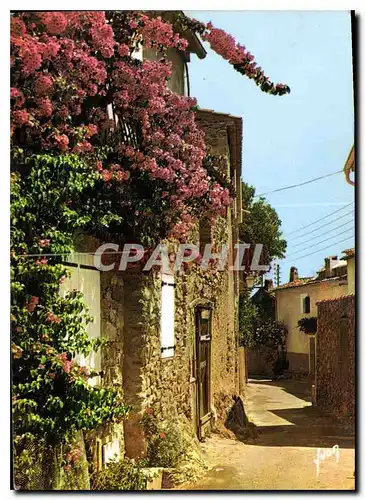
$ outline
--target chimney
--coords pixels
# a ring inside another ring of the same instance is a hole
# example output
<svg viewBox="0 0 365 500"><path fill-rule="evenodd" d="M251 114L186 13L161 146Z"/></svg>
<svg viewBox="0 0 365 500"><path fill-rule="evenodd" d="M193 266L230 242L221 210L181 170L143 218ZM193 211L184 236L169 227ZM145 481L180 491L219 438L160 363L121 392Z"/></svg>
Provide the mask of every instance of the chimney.
<svg viewBox="0 0 365 500"><path fill-rule="evenodd" d="M330 256L326 258L325 259L325 278L329 278L333 276L332 267L333 263L338 260L338 257L336 256Z"/></svg>
<svg viewBox="0 0 365 500"><path fill-rule="evenodd" d="M267 291L271 290L273 287L273 280L269 279L265 279L264 285L264 289Z"/></svg>
<svg viewBox="0 0 365 500"><path fill-rule="evenodd" d="M289 282L293 282L298 280L298 271L296 267L291 267L290 269Z"/></svg>

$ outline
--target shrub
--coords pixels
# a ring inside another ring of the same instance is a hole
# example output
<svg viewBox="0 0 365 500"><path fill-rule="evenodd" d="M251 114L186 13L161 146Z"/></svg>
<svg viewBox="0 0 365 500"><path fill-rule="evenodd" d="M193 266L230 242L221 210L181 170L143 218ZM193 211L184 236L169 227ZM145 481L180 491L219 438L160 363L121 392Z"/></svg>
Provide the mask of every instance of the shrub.
<svg viewBox="0 0 365 500"><path fill-rule="evenodd" d="M247 291L240 294L239 299L239 321L240 343L242 345L250 347L253 344L254 340L253 322L254 322L256 318L258 313L257 309L250 299L248 291Z"/></svg>
<svg viewBox="0 0 365 500"><path fill-rule="evenodd" d="M308 318L302 318L302 319L298 321L298 326L300 331L306 334L315 334L317 330L317 318L315 317L310 317Z"/></svg>
<svg viewBox="0 0 365 500"><path fill-rule="evenodd" d="M183 437L177 422L172 421L165 424L159 424L151 408L149 408L146 413L142 421L146 435L148 439L147 458L147 465L151 467L157 467L176 468L183 462L186 457L186 451L189 445Z"/></svg>
<svg viewBox="0 0 365 500"><path fill-rule="evenodd" d="M283 346L285 345L287 330L284 324L275 320L258 320L255 325L254 332L254 346L261 345L266 345L264 346L275 348L280 345Z"/></svg>
<svg viewBox="0 0 365 500"><path fill-rule="evenodd" d="M146 461L136 461L132 459L125 458L120 461L113 459L100 471L94 473L91 479L91 490L145 490L147 485L147 481L152 480L152 475L147 474L143 469Z"/></svg>

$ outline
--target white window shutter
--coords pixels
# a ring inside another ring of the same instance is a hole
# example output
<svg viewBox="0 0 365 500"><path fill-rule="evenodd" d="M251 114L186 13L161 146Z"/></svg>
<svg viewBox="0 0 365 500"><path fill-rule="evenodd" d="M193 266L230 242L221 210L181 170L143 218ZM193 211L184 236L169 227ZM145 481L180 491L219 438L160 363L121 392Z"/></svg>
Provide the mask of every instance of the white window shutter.
<svg viewBox="0 0 365 500"><path fill-rule="evenodd" d="M114 460L119 461L120 457L120 449L119 440L115 439L116 440L111 441L103 446L103 465L109 464L108 463L112 460Z"/></svg>
<svg viewBox="0 0 365 500"><path fill-rule="evenodd" d="M68 291L75 290L81 291L84 295L84 301L89 310L89 314L93 317L93 322L87 325L87 331L90 338L96 338L100 337L101 330L100 319L100 272L97 270L84 268L80 265L93 266L93 256L89 255L77 255L68 260L78 267L71 266L68 268L72 275L60 287L60 294L64 297ZM86 358L81 354L75 355L75 361L81 366L86 366L89 370L100 372L101 370L100 350L97 352L92 352ZM94 386L100 384L100 376L89 378L89 385Z"/></svg>
<svg viewBox="0 0 365 500"><path fill-rule="evenodd" d="M170 358L174 356L175 344L174 326L175 314L175 283L173 275L166 274L162 274L161 279L161 313L160 332L161 354L162 358Z"/></svg>

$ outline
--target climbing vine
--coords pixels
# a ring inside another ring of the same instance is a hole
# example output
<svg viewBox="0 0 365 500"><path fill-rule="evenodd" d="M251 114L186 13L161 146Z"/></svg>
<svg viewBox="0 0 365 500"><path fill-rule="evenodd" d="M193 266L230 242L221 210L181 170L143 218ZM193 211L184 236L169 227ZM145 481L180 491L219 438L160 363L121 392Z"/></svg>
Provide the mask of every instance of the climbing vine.
<svg viewBox="0 0 365 500"><path fill-rule="evenodd" d="M89 339L86 328L91 319L86 310L81 292L73 291L61 297L59 288L68 275L62 256L73 252L73 240L76 229L96 234L106 230L127 240L151 244L167 237L184 240L203 210L213 218L225 215L234 195L230 184L208 158L203 134L195 123L196 99L172 93L167 86L173 68L167 57L167 49L186 50L187 40L174 32L172 24L136 11L92 11L37 12L27 11L12 14L11 19L11 255L12 302L11 311L13 390L13 427L18 456L24 451L24 441L42 438L49 444L67 441L76 431L94 428L106 421L121 419L128 411L117 392L105 387L90 387L88 379L97 375L75 362L76 353L86 355L100 348L103 341ZM180 16L187 28L197 32L241 73L253 79L266 92L282 95L290 91L286 85L273 85L255 64L251 55L228 35L213 27ZM139 60L134 56L140 46L156 49L160 57L155 61Z"/></svg>
<svg viewBox="0 0 365 500"><path fill-rule="evenodd" d="M73 234L75 229L84 227L90 218L97 215L93 207L79 205L85 190L93 188L97 174L76 155L34 155L24 158L18 149L13 158L14 171L11 176L11 277L12 303L11 308L13 425L16 463L20 468L24 461L32 462L28 450L30 442L41 440L48 446L71 440L76 431L94 428L108 420L117 420L125 416L129 410L122 403L121 395L112 389L90 386L88 380L97 374L78 364L75 359L76 354L88 355L92 351L97 351L103 343L103 339L89 339L86 327L92 319L87 312L81 292L74 290L62 297L58 290L69 274L61 256L73 251Z"/></svg>

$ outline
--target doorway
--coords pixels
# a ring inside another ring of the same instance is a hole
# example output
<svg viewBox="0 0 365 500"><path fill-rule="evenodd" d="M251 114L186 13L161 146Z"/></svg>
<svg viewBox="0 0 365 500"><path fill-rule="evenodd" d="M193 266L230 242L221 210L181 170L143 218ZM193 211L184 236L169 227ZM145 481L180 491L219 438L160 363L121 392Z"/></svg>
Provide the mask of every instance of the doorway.
<svg viewBox="0 0 365 500"><path fill-rule="evenodd" d="M195 310L196 340L196 365L197 399L196 403L197 427L197 434L199 439L203 438L209 428L210 430L211 410L211 336L212 310L209 308L198 306Z"/></svg>

